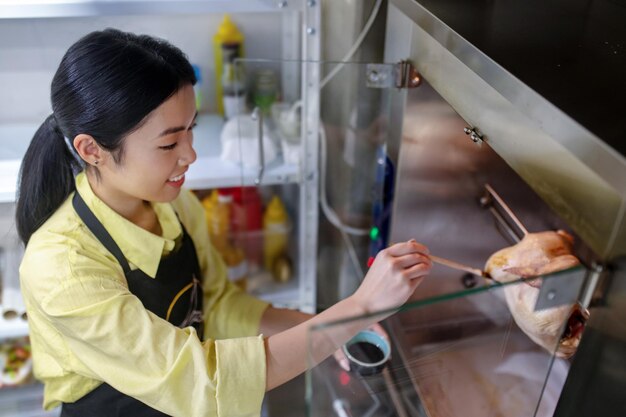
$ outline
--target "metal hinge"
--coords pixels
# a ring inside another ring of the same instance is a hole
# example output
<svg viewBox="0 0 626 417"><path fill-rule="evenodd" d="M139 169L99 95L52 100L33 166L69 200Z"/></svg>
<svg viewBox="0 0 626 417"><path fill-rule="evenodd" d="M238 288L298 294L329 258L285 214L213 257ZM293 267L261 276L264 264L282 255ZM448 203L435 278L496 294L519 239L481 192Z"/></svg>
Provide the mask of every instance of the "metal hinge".
<svg viewBox="0 0 626 417"><path fill-rule="evenodd" d="M469 136L472 141L477 144L480 145L483 143L484 139L483 140L483 135L479 130L477 127L465 127L464 129L464 133Z"/></svg>
<svg viewBox="0 0 626 417"><path fill-rule="evenodd" d="M410 61L404 60L394 65L386 64L367 64L366 69L367 78L366 83L367 87L374 88L396 88L400 89L407 88L414 88L420 85L422 78Z"/></svg>

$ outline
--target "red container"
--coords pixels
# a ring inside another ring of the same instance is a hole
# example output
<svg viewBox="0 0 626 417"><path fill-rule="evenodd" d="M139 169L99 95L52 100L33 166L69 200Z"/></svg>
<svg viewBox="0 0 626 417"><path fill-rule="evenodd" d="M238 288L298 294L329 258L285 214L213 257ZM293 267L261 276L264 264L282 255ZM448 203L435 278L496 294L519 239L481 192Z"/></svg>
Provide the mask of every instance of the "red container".
<svg viewBox="0 0 626 417"><path fill-rule="evenodd" d="M263 253L263 242L262 221L263 205L260 195L255 187L234 187L236 188L220 189L219 193L232 195L231 228L233 240L236 246L243 249L252 271L256 270L261 265Z"/></svg>

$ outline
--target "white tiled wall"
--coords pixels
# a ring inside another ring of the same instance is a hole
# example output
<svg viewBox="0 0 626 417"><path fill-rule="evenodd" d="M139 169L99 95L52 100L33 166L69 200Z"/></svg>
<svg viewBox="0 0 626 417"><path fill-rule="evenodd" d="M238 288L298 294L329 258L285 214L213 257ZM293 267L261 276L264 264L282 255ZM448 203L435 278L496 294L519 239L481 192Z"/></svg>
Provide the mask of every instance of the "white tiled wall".
<svg viewBox="0 0 626 417"><path fill-rule="evenodd" d="M50 82L63 54L71 44L90 31L112 27L132 32L149 34L164 38L180 48L187 54L191 62L201 66L203 81L201 89L204 99L203 110L214 110L214 74L212 38L222 18L221 14L196 14L192 15L153 15L109 16L70 18L0 20L0 123L41 122L51 112L49 100ZM281 19L279 14L264 13L260 14L238 14L231 17L245 35L245 53L248 58L281 59Z"/></svg>

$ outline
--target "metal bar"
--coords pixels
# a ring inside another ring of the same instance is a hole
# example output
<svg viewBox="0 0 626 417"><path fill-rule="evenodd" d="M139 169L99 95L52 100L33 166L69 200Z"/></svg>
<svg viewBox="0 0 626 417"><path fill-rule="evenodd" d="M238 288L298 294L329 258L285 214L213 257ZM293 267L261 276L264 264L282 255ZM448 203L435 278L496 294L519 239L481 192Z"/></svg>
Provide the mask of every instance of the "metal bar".
<svg viewBox="0 0 626 417"><path fill-rule="evenodd" d="M505 212L516 225L526 236L529 232L522 223L508 206L502 199L489 184L485 184L485 188L490 195L497 201Z"/></svg>
<svg viewBox="0 0 626 417"><path fill-rule="evenodd" d="M511 227L500 213L492 205L489 209L498 225L503 229L512 240L512 241L516 243L521 241L520 237Z"/></svg>
<svg viewBox="0 0 626 417"><path fill-rule="evenodd" d="M252 113L251 118L258 121L258 131L259 153L259 169L257 177L255 181L255 185L260 185L261 183L265 168L264 152L263 139L263 115L261 110L257 107L255 107Z"/></svg>

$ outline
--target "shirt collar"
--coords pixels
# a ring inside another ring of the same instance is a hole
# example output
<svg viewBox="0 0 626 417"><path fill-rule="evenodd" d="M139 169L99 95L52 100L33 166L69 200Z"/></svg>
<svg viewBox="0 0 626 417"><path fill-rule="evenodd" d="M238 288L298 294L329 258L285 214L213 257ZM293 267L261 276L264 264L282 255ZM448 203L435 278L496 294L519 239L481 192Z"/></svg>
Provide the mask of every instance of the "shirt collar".
<svg viewBox="0 0 626 417"><path fill-rule="evenodd" d="M95 195L84 172L82 172L76 176L76 187L86 204L102 224L119 247L128 261L153 279L156 275L161 257L174 249L176 240L182 235L182 228L174 210L170 203L151 203L162 228L162 236L158 236L134 224L114 211Z"/></svg>

